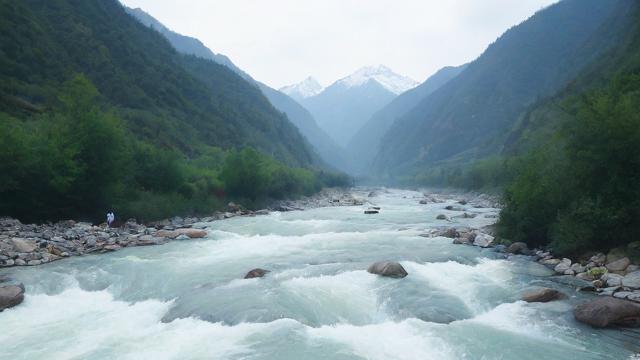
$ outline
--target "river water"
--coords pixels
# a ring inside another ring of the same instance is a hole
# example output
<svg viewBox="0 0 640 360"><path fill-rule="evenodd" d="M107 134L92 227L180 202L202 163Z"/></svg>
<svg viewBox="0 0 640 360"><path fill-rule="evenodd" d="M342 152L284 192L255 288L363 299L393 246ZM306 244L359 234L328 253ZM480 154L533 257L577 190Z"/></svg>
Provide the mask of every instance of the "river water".
<svg viewBox="0 0 640 360"><path fill-rule="evenodd" d="M434 220L438 214L456 215L443 209L454 201L419 206L420 193L392 189L368 200L383 208L378 215L363 215L363 207L334 207L225 220L206 224L210 236L201 240L177 241L162 246L131 248L109 254L72 258L38 267L3 269L0 274L7 274L24 283L28 292L22 305L0 313L0 359L434 359L630 359L638 341L616 330L594 330L573 321L572 306L586 297L549 280L549 270L524 258L504 259L491 250L451 244L451 239L418 236L434 226L483 226L491 223L498 209L467 209L479 215L472 219L454 219L452 223ZM544 304L529 304L519 301L521 293L534 286L555 286L570 295L567 300ZM369 264L379 260L399 260L410 274L404 279L380 278L365 271ZM257 267L273 270L265 278L243 280L244 273Z"/></svg>

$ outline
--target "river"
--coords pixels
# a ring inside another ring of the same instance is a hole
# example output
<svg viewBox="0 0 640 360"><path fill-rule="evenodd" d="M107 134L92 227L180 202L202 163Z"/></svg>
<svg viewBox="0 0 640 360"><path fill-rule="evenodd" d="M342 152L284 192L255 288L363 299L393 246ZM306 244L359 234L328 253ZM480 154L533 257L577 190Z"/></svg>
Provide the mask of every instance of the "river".
<svg viewBox="0 0 640 360"><path fill-rule="evenodd" d="M532 286L555 286L548 269L521 256L507 260L492 250L453 244L449 238L418 236L433 226L462 225L477 227L493 223L497 208L467 209L479 215L472 219L457 218L451 223L435 219L438 214L454 215L443 208L455 202L419 205L420 193L400 190L383 191L369 200L382 208L380 214L364 215L362 206L324 208L231 219L206 224L210 236L201 240L177 241L161 246L129 248L113 253L72 258L41 266L0 270L25 284L27 291L23 304L0 313L0 359L425 359L631 359L634 340L615 330L595 330L574 322L572 306L587 296L560 286L569 299L545 304L530 304L519 301L521 293ZM399 260L410 275L402 279L383 278L365 272L369 264L379 260ZM265 278L244 280L244 273L256 267L272 270ZM366 192L355 194L366 199Z"/></svg>

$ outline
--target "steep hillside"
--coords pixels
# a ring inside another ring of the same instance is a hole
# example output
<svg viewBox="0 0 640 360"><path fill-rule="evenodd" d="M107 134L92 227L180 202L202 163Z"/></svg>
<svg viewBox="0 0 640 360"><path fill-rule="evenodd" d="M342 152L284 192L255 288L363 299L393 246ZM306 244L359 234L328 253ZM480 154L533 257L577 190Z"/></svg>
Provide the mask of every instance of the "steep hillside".
<svg viewBox="0 0 640 360"><path fill-rule="evenodd" d="M441 87L463 71L466 65L455 67L445 67L437 72L420 85L413 89L406 91L397 97L386 106L374 114L358 131L349 142L347 149L353 158L353 163L352 172L362 174L367 172L375 156L380 148L380 140L398 118L407 113L423 99Z"/></svg>
<svg viewBox="0 0 640 360"><path fill-rule="evenodd" d="M502 156L511 158L512 177L506 186L505 200L506 204L499 225L500 236L511 241L524 241L534 246L551 246L557 254L581 255L589 251L607 251L613 248L630 257L640 258L635 235L640 229L640 192L638 185L640 178L640 153L636 150L640 139L640 21L640 7L636 6L624 38L616 47L593 63L564 90L549 100L542 101L531 108L511 134Z"/></svg>
<svg viewBox="0 0 640 360"><path fill-rule="evenodd" d="M312 154L303 139L285 117L273 109L259 90L225 67L212 62L202 62L198 69L207 72L208 82L203 82L188 69L194 62L193 58L179 55L158 33L143 26L127 15L117 1L29 0L18 2L3 1L2 22L2 65L0 72L2 97L11 96L42 107L52 104L60 85L78 73L83 74L96 86L106 104L115 107L132 132L159 145L173 147L188 153L196 151L199 144L227 147L250 145L291 164L308 165L312 160Z"/></svg>
<svg viewBox="0 0 640 360"><path fill-rule="evenodd" d="M328 164L342 170L346 168L343 149L336 144L323 130L319 128L313 116L300 104L285 94L253 79L250 75L239 68L226 56L214 53L197 39L179 34L169 29L157 20L139 8L134 9L126 8L127 12L144 24L161 33L179 53L190 54L205 59L212 60L231 69L246 80L258 87L276 109L285 114L290 120L306 138L324 161Z"/></svg>
<svg viewBox="0 0 640 360"><path fill-rule="evenodd" d="M0 216L8 215L31 221L77 218L92 221L99 220L109 208L124 217L132 216L147 220L180 214L184 215L211 212L230 197L250 206L270 198L280 198L312 193L327 183L345 183L346 179L313 170L317 166L316 157L302 136L286 117L272 106L259 89L226 67L209 60L176 52L163 36L134 20L115 0L27 0L19 2L0 0L0 199Z"/></svg>
<svg viewBox="0 0 640 360"><path fill-rule="evenodd" d="M444 160L466 161L498 152L502 145L494 140L508 131L524 111L537 100L552 95L565 86L590 63L616 44L630 20L630 8L636 3L631 0L602 1L598 0L564 0L537 13L528 20L506 32L460 75L422 101L412 110L395 123L383 139L384 145L376 159L376 166L379 172L389 174L406 173Z"/></svg>

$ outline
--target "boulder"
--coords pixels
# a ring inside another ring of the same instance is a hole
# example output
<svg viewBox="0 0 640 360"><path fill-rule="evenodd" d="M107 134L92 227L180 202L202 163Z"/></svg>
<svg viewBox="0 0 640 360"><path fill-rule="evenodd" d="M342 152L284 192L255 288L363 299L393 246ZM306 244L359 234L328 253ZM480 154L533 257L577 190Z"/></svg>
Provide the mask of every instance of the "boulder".
<svg viewBox="0 0 640 360"><path fill-rule="evenodd" d="M178 229L174 231L179 235L183 234L189 237L190 238L202 238L206 236L207 234L207 230L188 228L184 228L182 229Z"/></svg>
<svg viewBox="0 0 640 360"><path fill-rule="evenodd" d="M425 205L429 203L428 202L426 199L423 199L419 201L419 204Z"/></svg>
<svg viewBox="0 0 640 360"><path fill-rule="evenodd" d="M365 214L378 214L379 212L378 210L368 209L369 210L365 210L364 213Z"/></svg>
<svg viewBox="0 0 640 360"><path fill-rule="evenodd" d="M525 254L529 252L527 245L523 242L516 242L509 245L509 246L506 251L509 253L514 254Z"/></svg>
<svg viewBox="0 0 640 360"><path fill-rule="evenodd" d="M625 249L620 247L612 249L611 249L607 255L606 254L606 259L605 263L608 264L614 262L623 258L628 257Z"/></svg>
<svg viewBox="0 0 640 360"><path fill-rule="evenodd" d="M615 271L620 272L625 271L628 266L630 265L630 261L628 257L624 257L611 262L610 262L606 264L606 268L610 271Z"/></svg>
<svg viewBox="0 0 640 360"><path fill-rule="evenodd" d="M600 279L605 282L606 286L610 287L617 286L621 286L622 284L623 276L616 274L611 273L607 273L607 274L602 275Z"/></svg>
<svg viewBox="0 0 640 360"><path fill-rule="evenodd" d="M640 326L640 305L630 301L615 298L607 296L602 296L581 304L577 305L574 310L574 315L577 321L590 325L597 328L602 328L612 326Z"/></svg>
<svg viewBox="0 0 640 360"><path fill-rule="evenodd" d="M582 273L577 273L576 276L579 279L587 281L591 281L595 280L595 277L590 274L586 272L580 272Z"/></svg>
<svg viewBox="0 0 640 360"><path fill-rule="evenodd" d="M30 240L26 240L21 238L13 238L12 237L11 242L13 246L17 252L26 253L32 252L36 250L37 246L35 242Z"/></svg>
<svg viewBox="0 0 640 360"><path fill-rule="evenodd" d="M482 247L490 247L494 240L494 237L490 235L482 233L478 233L480 234L476 234L476 236L473 242L474 245Z"/></svg>
<svg viewBox="0 0 640 360"><path fill-rule="evenodd" d="M262 268L257 268L252 270L251 270L245 275L244 279L259 278L264 277L266 274L270 272L270 270L260 269Z"/></svg>
<svg viewBox="0 0 640 360"><path fill-rule="evenodd" d="M568 270L571 268L571 260L567 258L564 258L563 260L554 267L554 271L555 271L558 273L563 274Z"/></svg>
<svg viewBox="0 0 640 360"><path fill-rule="evenodd" d="M442 214L440 214L436 216L436 219L439 220L445 220L447 219L446 215Z"/></svg>
<svg viewBox="0 0 640 360"><path fill-rule="evenodd" d="M636 271L625 275L622 279L622 284L627 287L636 289L640 289L640 271Z"/></svg>
<svg viewBox="0 0 640 360"><path fill-rule="evenodd" d="M170 238L172 239L175 238L179 235L180 235L177 231L169 230L160 230L155 233L156 238L157 237L161 237Z"/></svg>
<svg viewBox="0 0 640 360"><path fill-rule="evenodd" d="M457 238L459 235L458 231L454 228L450 228L448 229L447 229L438 234L438 236L440 236L455 239L453 238Z"/></svg>
<svg viewBox="0 0 640 360"><path fill-rule="evenodd" d="M382 262L377 262L371 265L367 270L370 273L382 276L396 278L405 278L408 274L401 264L396 262L386 261L380 261Z"/></svg>
<svg viewBox="0 0 640 360"><path fill-rule="evenodd" d="M549 259L544 259L540 261L539 262L543 265L553 268L561 262L561 259L551 258Z"/></svg>
<svg viewBox="0 0 640 360"><path fill-rule="evenodd" d="M0 286L0 311L19 305L24 299L24 292L25 290L22 284L14 285L10 285Z"/></svg>
<svg viewBox="0 0 640 360"><path fill-rule="evenodd" d="M586 271L587 270L585 266L584 266L579 263L576 263L572 264L570 269L574 271L577 275L577 273L582 273Z"/></svg>
<svg viewBox="0 0 640 360"><path fill-rule="evenodd" d="M565 295L557 290L549 288L544 288L526 293L522 296L522 300L530 303L533 302L542 302L544 303L552 301L561 299L566 297Z"/></svg>

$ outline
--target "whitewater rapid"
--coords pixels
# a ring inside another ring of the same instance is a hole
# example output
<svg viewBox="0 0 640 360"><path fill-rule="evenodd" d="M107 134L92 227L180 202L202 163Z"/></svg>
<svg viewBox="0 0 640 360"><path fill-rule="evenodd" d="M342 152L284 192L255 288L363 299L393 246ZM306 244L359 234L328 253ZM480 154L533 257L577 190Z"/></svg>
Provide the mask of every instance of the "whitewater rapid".
<svg viewBox="0 0 640 360"><path fill-rule="evenodd" d="M326 208L230 219L205 224L210 234L205 239L173 242L162 246L130 248L108 254L77 257L41 266L4 269L0 272L26 284L26 296L23 304L0 313L0 359L445 359L629 359L639 346L616 330L594 330L575 322L570 309L587 296L550 281L548 269L524 258L505 259L491 250L452 244L449 238L419 236L435 226L483 226L493 223L497 209L468 207L467 212L476 213L476 218L453 218L451 223L435 220L437 214L458 215L443 208L456 202L418 205L421 193L391 189L367 200L383 209L377 215L364 215L362 206ZM532 286L555 286L569 295L568 299L546 304L530 304L519 301L521 293ZM378 260L398 260L410 274L404 279L381 278L366 272L367 265ZM265 278L244 280L244 273L256 267L272 270ZM358 197L367 198L367 192L355 192Z"/></svg>

